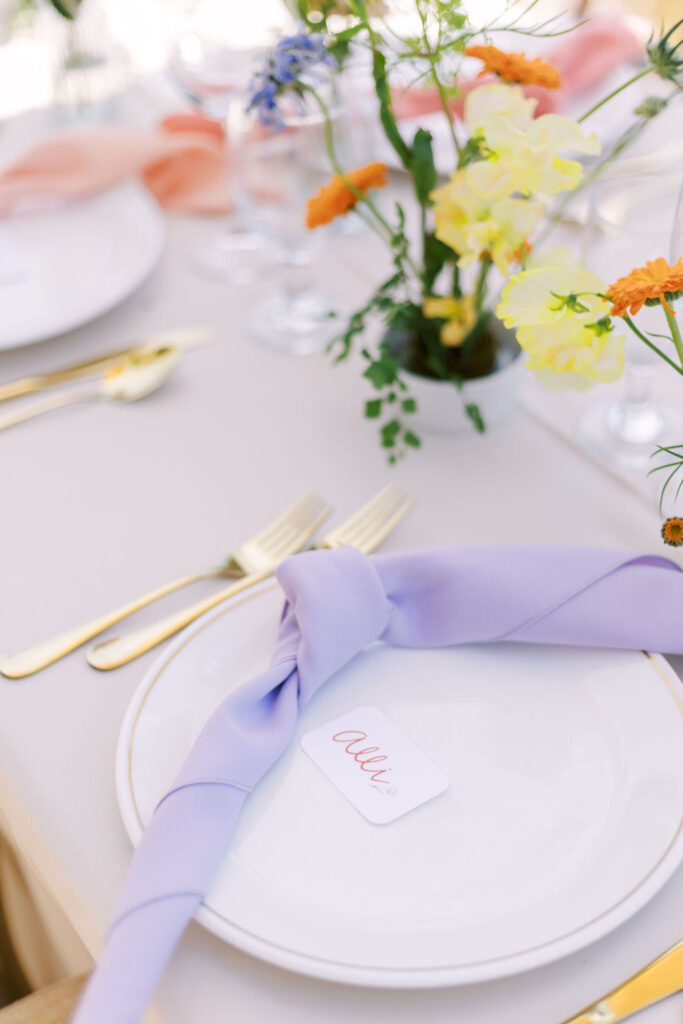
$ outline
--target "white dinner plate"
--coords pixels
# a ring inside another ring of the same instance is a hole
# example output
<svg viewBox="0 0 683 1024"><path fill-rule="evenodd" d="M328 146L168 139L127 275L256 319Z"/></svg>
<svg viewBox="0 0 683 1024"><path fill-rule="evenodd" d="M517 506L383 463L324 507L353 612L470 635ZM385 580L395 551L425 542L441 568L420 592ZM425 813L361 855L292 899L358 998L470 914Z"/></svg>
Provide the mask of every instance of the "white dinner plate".
<svg viewBox="0 0 683 1024"><path fill-rule="evenodd" d="M601 937L641 908L671 875L683 857L683 687L663 657L638 652L501 644L430 650L398 649L376 644L359 655L324 686L301 714L295 742L247 800L226 860L197 919L211 931L245 951L292 970L337 981L385 987L423 987L472 982L515 973L561 957ZM117 788L124 822L135 845L210 713L230 691L267 666L283 602L279 587L270 581L204 617L167 648L141 682L124 720L117 756ZM300 748L301 735L361 705L377 707L450 778L447 791L387 825L366 821Z"/></svg>
<svg viewBox="0 0 683 1024"><path fill-rule="evenodd" d="M57 335L90 321L124 300L143 282L155 265L161 252L165 233L164 219L158 204L140 184L131 180L97 195L44 209L17 213L0 219L0 349L9 349Z"/></svg>

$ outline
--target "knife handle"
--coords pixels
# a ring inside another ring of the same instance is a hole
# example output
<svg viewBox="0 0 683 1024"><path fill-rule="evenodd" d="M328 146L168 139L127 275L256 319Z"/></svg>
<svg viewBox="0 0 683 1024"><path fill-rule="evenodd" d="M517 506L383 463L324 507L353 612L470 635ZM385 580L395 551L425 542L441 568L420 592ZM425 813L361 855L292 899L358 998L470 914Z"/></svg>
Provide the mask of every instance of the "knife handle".
<svg viewBox="0 0 683 1024"><path fill-rule="evenodd" d="M607 995L563 1024L616 1024L645 1008L683 990L683 941L673 947Z"/></svg>
<svg viewBox="0 0 683 1024"><path fill-rule="evenodd" d="M236 595L273 575L275 567L274 565L265 570L244 576L212 596L199 601L150 625L96 645L87 652L86 659L91 666L101 671L108 671L125 665L150 650L229 598Z"/></svg>

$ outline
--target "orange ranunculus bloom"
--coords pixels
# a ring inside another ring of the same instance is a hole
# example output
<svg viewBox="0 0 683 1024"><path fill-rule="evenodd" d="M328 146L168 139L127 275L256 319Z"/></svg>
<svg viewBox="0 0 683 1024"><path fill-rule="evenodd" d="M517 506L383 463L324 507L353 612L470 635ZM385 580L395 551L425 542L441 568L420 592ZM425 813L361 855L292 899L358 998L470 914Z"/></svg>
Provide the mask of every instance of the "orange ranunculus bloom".
<svg viewBox="0 0 683 1024"><path fill-rule="evenodd" d="M481 59L485 66L479 74L494 73L504 80L529 85L537 85L552 89L559 88L561 84L560 74L552 65L539 58L529 59L523 53L505 52L490 44L488 45L469 45L465 51L465 55Z"/></svg>
<svg viewBox="0 0 683 1024"><path fill-rule="evenodd" d="M358 203L358 198L341 177L335 176L329 183L321 188L307 203L306 226L310 229L329 223L337 217L345 214ZM357 191L364 195L368 189L384 187L388 184L387 166L379 161L346 173L346 178Z"/></svg>
<svg viewBox="0 0 683 1024"><path fill-rule="evenodd" d="M655 260L646 262L644 267L634 269L627 275L619 279L607 289L606 296L613 304L611 312L613 316L623 315L628 311L633 315L637 314L648 299L658 300L669 312L673 312L667 303L667 297L683 291L683 256L674 266L661 257Z"/></svg>

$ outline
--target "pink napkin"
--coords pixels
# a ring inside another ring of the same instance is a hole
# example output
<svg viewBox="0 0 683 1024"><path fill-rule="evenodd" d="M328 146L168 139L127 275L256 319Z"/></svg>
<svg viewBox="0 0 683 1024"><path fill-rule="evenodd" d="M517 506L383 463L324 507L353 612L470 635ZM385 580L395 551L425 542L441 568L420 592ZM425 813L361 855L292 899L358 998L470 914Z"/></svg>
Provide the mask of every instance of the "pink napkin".
<svg viewBox="0 0 683 1024"><path fill-rule="evenodd" d="M156 131L148 132L122 127L102 128L60 135L39 144L0 175L0 213L43 205L57 198L72 199L97 193L132 175L138 174L165 210L181 213L222 213L230 208L227 186L227 150L224 132L219 124L200 115L178 114L165 119Z"/></svg>
<svg viewBox="0 0 683 1024"><path fill-rule="evenodd" d="M545 57L558 71L562 79L562 88L554 90L539 86L524 86L525 95L537 99L536 116L557 111L567 96L595 87L623 62L633 60L644 55L644 43L618 18L607 16L593 19L562 38L561 42ZM440 110L440 98L435 88L409 90L397 93L394 98L396 115L399 119L415 117ZM494 74L458 81L459 98L450 105L455 116L462 117L464 100L468 93L482 85L496 82L497 78Z"/></svg>

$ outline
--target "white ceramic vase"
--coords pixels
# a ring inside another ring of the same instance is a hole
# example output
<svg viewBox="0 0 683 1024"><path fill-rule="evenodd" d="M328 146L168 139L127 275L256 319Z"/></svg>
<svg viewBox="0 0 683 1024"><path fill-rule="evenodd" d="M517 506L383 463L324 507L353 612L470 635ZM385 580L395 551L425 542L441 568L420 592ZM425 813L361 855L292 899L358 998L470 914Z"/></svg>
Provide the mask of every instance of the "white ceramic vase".
<svg viewBox="0 0 683 1024"><path fill-rule="evenodd" d="M452 382L425 377L403 369L402 375L409 388L409 394L417 401L417 411L410 417L411 427L420 432L444 434L468 434L476 432L473 421L466 411L466 405L476 405L487 430L504 420L515 408L526 370L524 354L515 340L514 333L505 329L497 321L494 328L500 337L500 347L497 367L491 374L477 378L465 380L460 389Z"/></svg>

